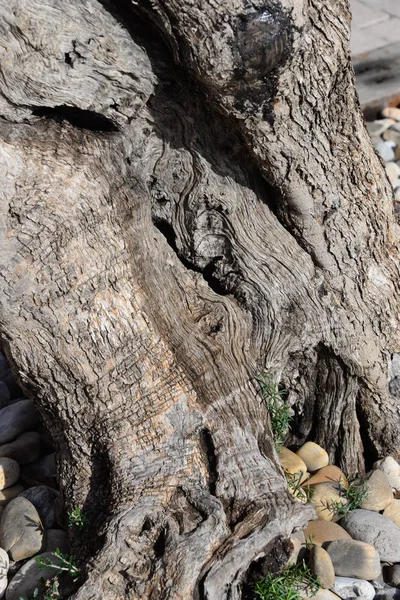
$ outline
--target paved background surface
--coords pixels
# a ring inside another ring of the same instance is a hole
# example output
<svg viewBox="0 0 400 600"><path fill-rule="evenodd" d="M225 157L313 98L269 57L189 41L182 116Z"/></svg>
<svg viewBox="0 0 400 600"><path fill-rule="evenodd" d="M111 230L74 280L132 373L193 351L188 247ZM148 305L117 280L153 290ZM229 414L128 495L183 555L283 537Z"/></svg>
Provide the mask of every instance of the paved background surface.
<svg viewBox="0 0 400 600"><path fill-rule="evenodd" d="M396 42L400 42L400 0L351 0L351 7L353 15L351 48L353 57L357 57L362 54L370 52Z"/></svg>
<svg viewBox="0 0 400 600"><path fill-rule="evenodd" d="M351 49L356 77L356 84L361 105L368 120L374 119L382 108L388 106L400 106L400 0L350 0L353 17L352 26Z"/></svg>

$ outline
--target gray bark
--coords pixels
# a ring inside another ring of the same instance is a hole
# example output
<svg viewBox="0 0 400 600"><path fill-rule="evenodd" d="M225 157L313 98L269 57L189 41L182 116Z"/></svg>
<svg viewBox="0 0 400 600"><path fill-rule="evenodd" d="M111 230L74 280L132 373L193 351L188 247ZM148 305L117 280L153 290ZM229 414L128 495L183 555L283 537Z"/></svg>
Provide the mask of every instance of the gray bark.
<svg viewBox="0 0 400 600"><path fill-rule="evenodd" d="M350 17L346 1L273 2L150 0L146 2L3 0L1 7L0 148L2 166L0 196L2 221L0 333L5 351L27 393L34 396L59 452L60 485L68 506L80 506L89 516L89 528L75 549L86 562L85 578L74 599L238 599L252 566L280 547L284 556L285 539L312 515L289 495L273 446L266 407L258 393L255 376L268 367L285 387L296 416L290 443L297 444L311 438L326 448L332 460L350 472L363 470L365 462L387 453L399 457L399 404L389 388L391 358L399 349L399 231L393 217L391 189L365 129L357 98L349 53Z"/></svg>

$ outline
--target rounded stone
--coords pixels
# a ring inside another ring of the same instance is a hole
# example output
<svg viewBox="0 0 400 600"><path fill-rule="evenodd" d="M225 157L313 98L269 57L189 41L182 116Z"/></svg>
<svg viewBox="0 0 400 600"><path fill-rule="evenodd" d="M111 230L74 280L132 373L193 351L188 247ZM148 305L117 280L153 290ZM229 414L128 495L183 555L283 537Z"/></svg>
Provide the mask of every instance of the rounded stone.
<svg viewBox="0 0 400 600"><path fill-rule="evenodd" d="M9 365L4 355L0 354L0 376L1 380L4 376L6 376L10 369Z"/></svg>
<svg viewBox="0 0 400 600"><path fill-rule="evenodd" d="M9 567L9 559L8 555L6 551L0 548L0 599L3 598L8 585L8 577L7 575Z"/></svg>
<svg viewBox="0 0 400 600"><path fill-rule="evenodd" d="M324 548L315 545L311 550L309 560L309 567L314 576L318 578L322 588L328 589L332 587L335 577L335 573L331 558Z"/></svg>
<svg viewBox="0 0 400 600"><path fill-rule="evenodd" d="M345 518L341 520L341 524L351 536L353 539L362 541L373 546L378 552L382 562L391 562L395 563L400 562L400 528L388 518L376 512L362 509L357 509L347 514Z"/></svg>
<svg viewBox="0 0 400 600"><path fill-rule="evenodd" d="M400 121L400 108L392 107L386 107L381 112L382 116L389 120L391 120Z"/></svg>
<svg viewBox="0 0 400 600"><path fill-rule="evenodd" d="M15 485L0 491L0 507L5 507L10 501L14 499L23 491L24 491L24 487L19 484Z"/></svg>
<svg viewBox="0 0 400 600"><path fill-rule="evenodd" d="M11 370L9 370L6 375L2 377L2 381L7 385L10 395L10 399L11 401L22 397L22 391L17 382Z"/></svg>
<svg viewBox="0 0 400 600"><path fill-rule="evenodd" d="M45 482L50 479L56 476L56 469L55 452L41 457L35 462L25 466L22 469L22 473L27 477L40 482Z"/></svg>
<svg viewBox="0 0 400 600"><path fill-rule="evenodd" d="M68 534L64 531L60 529L48 529L45 533L45 539L44 552L54 552L58 548L63 554L68 554L69 548Z"/></svg>
<svg viewBox="0 0 400 600"><path fill-rule="evenodd" d="M345 539L351 539L351 536L339 525L330 521L315 520L309 522L304 532L306 540L320 546L326 542Z"/></svg>
<svg viewBox="0 0 400 600"><path fill-rule="evenodd" d="M20 568L11 581L7 590L6 596L6 600L19 600L21 596L29 599L37 587L39 594L38 598L41 598L44 590L44 581L48 581L54 579L57 574L57 569L50 567L46 567L42 570L37 560L38 558L42 562L49 558L56 564L58 559L50 552L46 552L40 554L36 557L28 561Z"/></svg>
<svg viewBox="0 0 400 600"><path fill-rule="evenodd" d="M7 575L3 576L0 575L0 599L4 597L8 584L8 579ZM0 570L1 572L1 568L0 566Z"/></svg>
<svg viewBox="0 0 400 600"><path fill-rule="evenodd" d="M400 527L400 500L395 498L383 512L383 515L392 521L398 526Z"/></svg>
<svg viewBox="0 0 400 600"><path fill-rule="evenodd" d="M29 488L20 494L20 497L23 497L30 501L35 507L40 517L42 523L45 529L53 528L56 523L54 503L57 496L58 496L58 492L44 485L42 486L37 486Z"/></svg>
<svg viewBox="0 0 400 600"><path fill-rule="evenodd" d="M19 480L20 472L20 468L17 462L11 458L1 457L0 460L0 491L10 487Z"/></svg>
<svg viewBox="0 0 400 600"><path fill-rule="evenodd" d="M397 122L393 119L389 118L385 118L383 119L377 120L366 123L368 131L371 136L380 136L390 127Z"/></svg>
<svg viewBox="0 0 400 600"><path fill-rule="evenodd" d="M0 445L0 457L7 457L17 461L19 465L24 465L29 464L35 461L39 458L40 454L41 441L40 436L36 431L22 433L15 441Z"/></svg>
<svg viewBox="0 0 400 600"><path fill-rule="evenodd" d="M9 559L8 555L6 551L0 548L0 599L3 598L8 585L8 579L7 575L9 568Z"/></svg>
<svg viewBox="0 0 400 600"><path fill-rule="evenodd" d="M4 549L0 548L0 578L8 574L7 573L9 568L10 561L7 553Z"/></svg>
<svg viewBox="0 0 400 600"><path fill-rule="evenodd" d="M10 401L10 393L7 385L2 381L0 381L0 408L5 408L3 407L9 406L8 405Z"/></svg>
<svg viewBox="0 0 400 600"><path fill-rule="evenodd" d="M43 528L38 514L31 502L24 498L18 497L11 501L6 507L1 518L0 531L0 546L9 553L13 561L17 561L29 558L41 551L43 543Z"/></svg>
<svg viewBox="0 0 400 600"><path fill-rule="evenodd" d="M308 471L312 472L317 471L322 468L327 466L329 462L329 458L327 453L322 447L317 444L313 442L309 441L299 448L299 449L296 453L304 462L306 466Z"/></svg>
<svg viewBox="0 0 400 600"><path fill-rule="evenodd" d="M385 141L391 141L395 144L393 145L398 145L400 142L400 132L399 132L394 129L389 129L384 132L382 136Z"/></svg>
<svg viewBox="0 0 400 600"><path fill-rule="evenodd" d="M329 465L320 469L308 479L307 484L310 485L314 485L318 483L339 483L345 488L349 487L348 486L347 478L341 470L341 469L333 465Z"/></svg>
<svg viewBox="0 0 400 600"><path fill-rule="evenodd" d="M389 456L374 463L373 468L378 469L384 472L392 488L393 488L397 491L400 490L400 465L393 457Z"/></svg>
<svg viewBox="0 0 400 600"><path fill-rule="evenodd" d="M378 512L385 509L393 500L393 494L391 486L385 473L380 470L374 470L366 481L367 496L362 505L362 508L365 509Z"/></svg>
<svg viewBox="0 0 400 600"><path fill-rule="evenodd" d="M395 588L387 587L387 588L380 590L378 590L374 598L374 600L400 600L400 592L399 590Z"/></svg>
<svg viewBox="0 0 400 600"><path fill-rule="evenodd" d="M313 486L313 492L310 501L314 508L318 518L325 521L331 521L336 517L335 504L340 504L345 505L348 501L341 493L339 484L327 483L320 483Z"/></svg>
<svg viewBox="0 0 400 600"><path fill-rule="evenodd" d="M306 552L306 548L305 539L303 531L298 531L290 536L290 541L293 547L287 564L296 564L300 560L304 560Z"/></svg>
<svg viewBox="0 0 400 600"><path fill-rule="evenodd" d="M395 163L397 162L387 162L385 166L386 173L388 177L391 182L396 182L398 179L400 175L400 167Z"/></svg>
<svg viewBox="0 0 400 600"><path fill-rule="evenodd" d="M315 595L311 597L307 597L307 600L340 600L339 596L338 596L329 590L321 588L320 588L316 594L317 595Z"/></svg>
<svg viewBox="0 0 400 600"><path fill-rule="evenodd" d="M390 145L386 142L382 141L375 144L373 145L380 156L385 162L389 162L394 160L395 158L395 154L393 150Z"/></svg>
<svg viewBox="0 0 400 600"><path fill-rule="evenodd" d="M304 477L307 472L307 468L303 460L296 454L285 447L281 447L278 451L278 457L283 470L288 473L295 474L300 472L304 474Z"/></svg>
<svg viewBox="0 0 400 600"><path fill-rule="evenodd" d="M24 432L33 429L39 421L39 415L33 403L29 400L21 400L0 410L0 444L4 444L13 440L19 435Z"/></svg>
<svg viewBox="0 0 400 600"><path fill-rule="evenodd" d="M400 377L400 353L393 353L391 363L391 377ZM390 459L389 464L393 464L390 462L393 461L398 464L392 457L388 456L375 462L373 466L374 469L379 468L383 464L384 464L387 459ZM380 469L385 470L386 469Z"/></svg>
<svg viewBox="0 0 400 600"><path fill-rule="evenodd" d="M363 597L367 600L373 600L375 595L375 589L368 581L354 578L340 577L335 577L335 579L331 590L344 600L350 600L353 598Z"/></svg>
<svg viewBox="0 0 400 600"><path fill-rule="evenodd" d="M351 577L355 577L361 579L371 580L379 577L381 573L380 557L376 549L372 546L363 542L350 539L351 540L340 540L327 543L324 546L332 561L336 576Z"/></svg>
<svg viewBox="0 0 400 600"><path fill-rule="evenodd" d="M400 564L395 564L393 565L387 565L383 567L383 573L384 581L388 584L395 587L400 588Z"/></svg>

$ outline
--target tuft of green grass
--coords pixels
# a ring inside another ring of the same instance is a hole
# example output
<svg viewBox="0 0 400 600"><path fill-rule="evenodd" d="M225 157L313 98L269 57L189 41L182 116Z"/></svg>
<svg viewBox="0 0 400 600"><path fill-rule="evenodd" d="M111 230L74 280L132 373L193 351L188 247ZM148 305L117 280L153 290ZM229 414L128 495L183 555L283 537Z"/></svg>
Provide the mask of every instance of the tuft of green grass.
<svg viewBox="0 0 400 600"><path fill-rule="evenodd" d="M333 500L326 503L326 508L335 515L341 517L345 516L350 512L356 509L361 508L368 495L367 485L365 478L358 476L348 478L348 488L344 487L341 481L338 482L340 495L343 497L343 501L339 500Z"/></svg>
<svg viewBox="0 0 400 600"><path fill-rule="evenodd" d="M348 478L349 485L345 492L348 502L347 506L349 510L354 510L360 508L367 498L368 494L367 483L365 477L357 477Z"/></svg>
<svg viewBox="0 0 400 600"><path fill-rule="evenodd" d="M258 378L261 388L261 393L269 411L272 431L276 450L283 445L290 429L290 422L292 419L290 406L284 401L283 396L286 390L280 390L278 386L274 381L271 372L267 370L261 374Z"/></svg>
<svg viewBox="0 0 400 600"><path fill-rule="evenodd" d="M308 551L313 550L311 549L317 545L314 541L314 537L316 537L312 534L311 534L306 538L305 542L305 546Z"/></svg>
<svg viewBox="0 0 400 600"><path fill-rule="evenodd" d="M81 530L85 527L87 521L87 517L85 513L83 513L79 507L76 507L75 509L70 512L68 512L68 526L71 527L75 526L76 527Z"/></svg>
<svg viewBox="0 0 400 600"><path fill-rule="evenodd" d="M308 484L302 485L302 480L304 473L301 471L294 473L285 472L285 476L287 481L288 486L294 495L295 495L302 501L306 503L310 502L312 496L313 490Z"/></svg>
<svg viewBox="0 0 400 600"><path fill-rule="evenodd" d="M316 595L320 586L319 578L314 577L304 561L295 565L291 565L286 567L278 573L269 573L255 585L255 598L262 600L301 600L300 592L305 592L310 596Z"/></svg>

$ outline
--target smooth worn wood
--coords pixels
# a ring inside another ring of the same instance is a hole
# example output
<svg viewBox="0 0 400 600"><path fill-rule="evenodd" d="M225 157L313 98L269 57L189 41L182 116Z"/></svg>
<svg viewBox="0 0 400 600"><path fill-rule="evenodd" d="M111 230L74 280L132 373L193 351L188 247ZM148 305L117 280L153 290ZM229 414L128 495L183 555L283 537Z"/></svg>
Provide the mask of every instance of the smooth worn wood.
<svg viewBox="0 0 400 600"><path fill-rule="evenodd" d="M286 390L296 418L290 440L295 445L312 438L346 471L355 472L385 453L399 456L399 400L389 391L390 363L399 349L399 282L398 229L393 217L391 189L365 128L356 95L349 53L349 13L346 1L275 2L151 0L147 2L109 1L10 0L1 4L0 32L4 57L0 64L0 204L2 217L0 334L4 348L25 391L35 398L58 449L60 485L68 507L80 506L90 519L84 538L76 540L75 551L85 566L75 600L105 599L238 600L250 575L273 556L284 562L290 532L304 526L313 513L290 496L273 446L266 405L258 394L257 375L267 367Z"/></svg>

